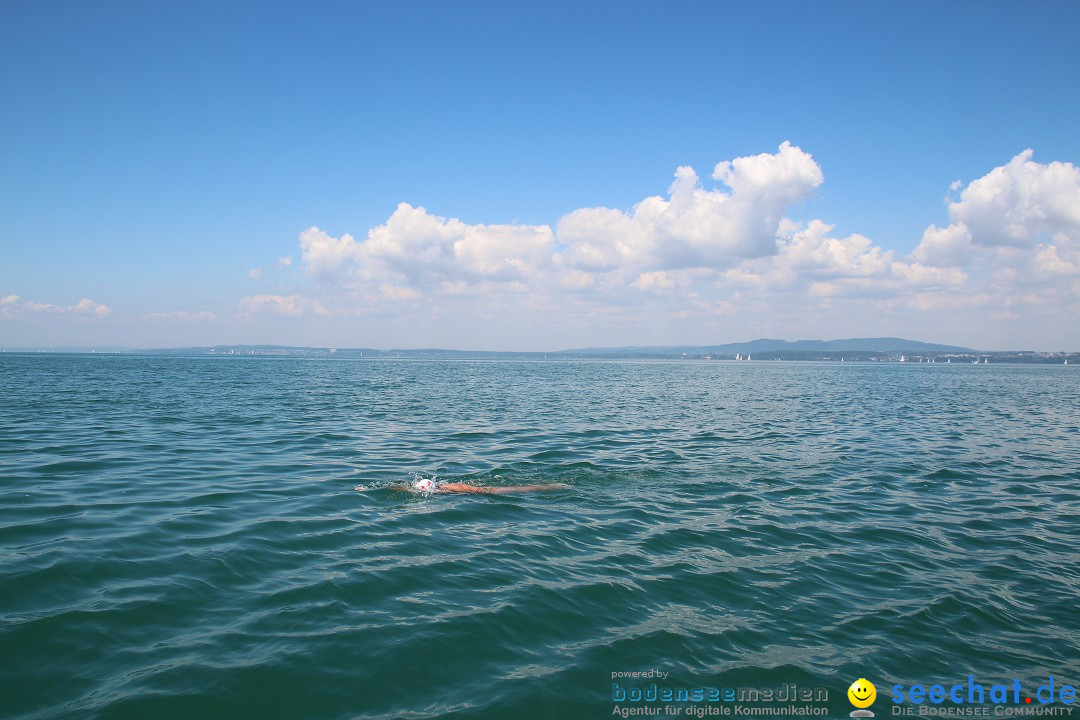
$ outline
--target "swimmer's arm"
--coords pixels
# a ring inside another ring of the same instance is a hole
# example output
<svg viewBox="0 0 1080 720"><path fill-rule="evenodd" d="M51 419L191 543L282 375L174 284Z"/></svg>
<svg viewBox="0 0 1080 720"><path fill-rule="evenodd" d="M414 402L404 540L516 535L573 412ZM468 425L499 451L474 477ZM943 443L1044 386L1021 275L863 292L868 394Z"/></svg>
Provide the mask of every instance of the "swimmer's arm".
<svg viewBox="0 0 1080 720"><path fill-rule="evenodd" d="M519 492L546 491L551 490L566 489L571 486L561 483L554 484L527 485L523 486L497 487L489 488L488 491L495 494L499 494Z"/></svg>
<svg viewBox="0 0 1080 720"><path fill-rule="evenodd" d="M475 493L484 494L490 491L486 489L464 483L445 483L437 487L436 492L445 493Z"/></svg>
<svg viewBox="0 0 1080 720"><path fill-rule="evenodd" d="M471 485L467 483L445 483L436 487L435 492L444 493L503 494L522 492L557 490L571 487L563 483L518 486L482 487ZM380 489L409 492L413 490L412 485L397 484L375 487L370 487L359 485L353 488L357 491L364 491Z"/></svg>
<svg viewBox="0 0 1080 720"><path fill-rule="evenodd" d="M571 486L564 484L552 484L517 486L489 487L479 487L463 483L447 483L439 487L439 492L460 493L495 494L505 494L519 492L544 491L549 490L564 489Z"/></svg>

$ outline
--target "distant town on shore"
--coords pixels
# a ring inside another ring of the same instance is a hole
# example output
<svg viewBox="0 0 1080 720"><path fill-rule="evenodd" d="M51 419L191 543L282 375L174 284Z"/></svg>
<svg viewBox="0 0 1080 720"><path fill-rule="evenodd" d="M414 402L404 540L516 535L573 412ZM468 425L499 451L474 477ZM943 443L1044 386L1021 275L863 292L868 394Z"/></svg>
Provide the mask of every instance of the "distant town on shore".
<svg viewBox="0 0 1080 720"><path fill-rule="evenodd" d="M1080 352L1019 350L1011 351L982 351L964 347L937 344L899 338L854 338L837 340L805 340L793 341L762 339L741 343L695 346L649 346L595 347L543 352L430 349L398 349L307 347L264 344L258 345L223 345L177 348L136 349L123 347L100 347L4 348L3 352L123 354L201 356L268 356L369 358L558 360L579 359L639 359L755 362L760 361L801 361L1000 364L1080 364Z"/></svg>

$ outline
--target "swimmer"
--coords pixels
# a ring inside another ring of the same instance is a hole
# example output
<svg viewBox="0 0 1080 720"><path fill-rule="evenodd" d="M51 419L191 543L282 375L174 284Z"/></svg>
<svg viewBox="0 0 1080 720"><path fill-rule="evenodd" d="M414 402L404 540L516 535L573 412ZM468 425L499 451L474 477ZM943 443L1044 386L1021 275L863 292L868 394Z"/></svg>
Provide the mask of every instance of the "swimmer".
<svg viewBox="0 0 1080 720"><path fill-rule="evenodd" d="M450 494L504 494L520 492L546 491L570 488L569 485L561 483L534 485L488 487L482 487L464 483L444 483L440 485L429 479L421 479L410 485L395 485L385 486L389 489L419 492L425 494L441 493ZM357 485L356 490L361 491L373 489Z"/></svg>
<svg viewBox="0 0 1080 720"><path fill-rule="evenodd" d="M445 483L437 487L433 492L448 493L506 494L511 493L556 490L569 488L569 485L560 483L550 484L492 487L480 487L464 483Z"/></svg>

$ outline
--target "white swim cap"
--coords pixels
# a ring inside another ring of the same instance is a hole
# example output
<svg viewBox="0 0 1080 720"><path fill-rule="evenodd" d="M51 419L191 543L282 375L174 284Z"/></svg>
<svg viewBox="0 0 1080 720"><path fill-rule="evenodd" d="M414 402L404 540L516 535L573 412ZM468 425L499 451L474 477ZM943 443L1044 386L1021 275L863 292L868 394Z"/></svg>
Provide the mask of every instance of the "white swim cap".
<svg viewBox="0 0 1080 720"><path fill-rule="evenodd" d="M414 488L420 492L431 493L435 491L436 485L432 479L420 479L414 483Z"/></svg>

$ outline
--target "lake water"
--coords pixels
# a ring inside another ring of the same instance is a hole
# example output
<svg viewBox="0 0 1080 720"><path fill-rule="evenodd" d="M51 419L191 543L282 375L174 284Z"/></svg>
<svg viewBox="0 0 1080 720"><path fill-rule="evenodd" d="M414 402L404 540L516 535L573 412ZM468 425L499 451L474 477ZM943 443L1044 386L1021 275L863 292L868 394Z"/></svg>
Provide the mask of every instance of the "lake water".
<svg viewBox="0 0 1080 720"><path fill-rule="evenodd" d="M0 369L0 716L15 718L583 718L612 716L614 691L658 681L612 678L613 673L662 670L667 686L827 688L830 715L848 715L847 685L863 676L878 685L877 716L886 717L893 683L1010 682L1080 682L1080 375L1071 367L741 362L524 362L5 354ZM570 489L528 495L418 495L389 487L421 477L491 486L560 482Z"/></svg>

